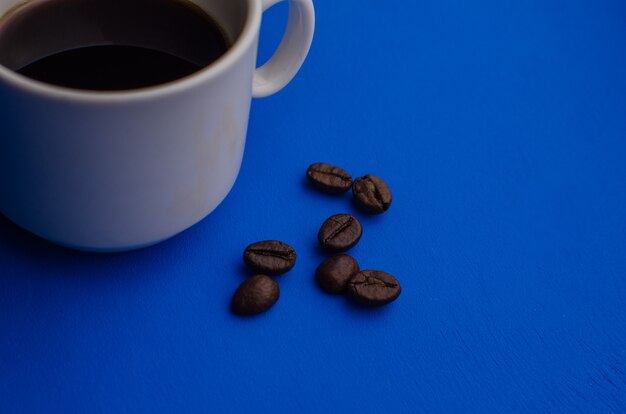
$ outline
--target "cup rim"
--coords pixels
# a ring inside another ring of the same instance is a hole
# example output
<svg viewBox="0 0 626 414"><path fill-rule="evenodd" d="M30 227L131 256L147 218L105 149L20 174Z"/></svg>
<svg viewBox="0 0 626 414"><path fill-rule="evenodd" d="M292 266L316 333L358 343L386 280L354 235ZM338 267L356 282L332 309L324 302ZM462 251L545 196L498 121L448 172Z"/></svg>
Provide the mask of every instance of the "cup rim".
<svg viewBox="0 0 626 414"><path fill-rule="evenodd" d="M231 46L219 59L191 75L165 83L138 89L115 91L95 91L70 88L51 84L35 80L15 72L0 64L0 80L18 89L37 95L64 100L87 102L113 102L143 100L177 93L191 89L208 80L226 71L232 66L243 56L254 41L260 24L262 11L260 0L246 0L248 4L248 12L243 29L238 37Z"/></svg>

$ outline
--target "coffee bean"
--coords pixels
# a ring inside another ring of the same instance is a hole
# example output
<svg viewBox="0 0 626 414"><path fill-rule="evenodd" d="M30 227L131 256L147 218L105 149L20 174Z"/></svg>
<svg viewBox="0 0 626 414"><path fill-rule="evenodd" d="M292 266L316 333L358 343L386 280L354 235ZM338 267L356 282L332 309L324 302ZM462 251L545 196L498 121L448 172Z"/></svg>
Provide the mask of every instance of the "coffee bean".
<svg viewBox="0 0 626 414"><path fill-rule="evenodd" d="M362 234L362 228L361 224L354 216L347 214L338 214L332 216L325 221L321 227L318 234L318 240L321 246L326 250L330 252L342 252L350 249L358 242Z"/></svg>
<svg viewBox="0 0 626 414"><path fill-rule="evenodd" d="M378 306L387 304L395 300L401 294L401 288L399 282L392 276L386 272L375 270L365 270L356 274L348 283L348 293L349 297L359 304L365 306Z"/></svg>
<svg viewBox="0 0 626 414"><path fill-rule="evenodd" d="M343 193L349 190L352 184L352 178L350 174L341 168L324 163L314 163L307 170L306 176L315 187L320 190L332 194L338 194Z"/></svg>
<svg viewBox="0 0 626 414"><path fill-rule="evenodd" d="M364 212L372 214L379 214L384 212L390 207L392 200L392 196L388 187L384 181L377 177L372 175L366 175L356 179L352 186L353 195L356 202L357 206L361 208Z"/></svg>
<svg viewBox="0 0 626 414"><path fill-rule="evenodd" d="M231 302L231 311L238 315L255 315L263 312L269 309L279 299L280 293L278 284L271 278L265 275L255 275L243 282L236 291Z"/></svg>
<svg viewBox="0 0 626 414"><path fill-rule="evenodd" d="M294 267L296 260L296 252L292 247L285 243L275 240L268 240L254 243L248 246L245 250L243 256L244 261L252 270L262 273L272 275L277 275L285 273Z"/></svg>
<svg viewBox="0 0 626 414"><path fill-rule="evenodd" d="M328 293L336 294L341 293L345 290L349 281L359 270L359 266L356 260L350 256L345 254L340 254L328 258L319 265L316 271L316 280L319 286Z"/></svg>

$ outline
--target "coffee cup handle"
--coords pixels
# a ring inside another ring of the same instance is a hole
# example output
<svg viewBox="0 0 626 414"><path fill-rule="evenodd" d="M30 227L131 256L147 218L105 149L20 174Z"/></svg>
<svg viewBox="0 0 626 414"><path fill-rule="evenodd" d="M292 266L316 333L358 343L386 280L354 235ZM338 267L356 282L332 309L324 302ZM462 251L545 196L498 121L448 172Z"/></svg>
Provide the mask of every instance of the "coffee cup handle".
<svg viewBox="0 0 626 414"><path fill-rule="evenodd" d="M262 0L263 11L282 1L289 1L289 12L288 21L284 36L277 50L267 63L256 69L253 80L253 97L258 98L270 96L285 87L294 77L302 65L309 51L313 36L315 23L315 15L312 0Z"/></svg>

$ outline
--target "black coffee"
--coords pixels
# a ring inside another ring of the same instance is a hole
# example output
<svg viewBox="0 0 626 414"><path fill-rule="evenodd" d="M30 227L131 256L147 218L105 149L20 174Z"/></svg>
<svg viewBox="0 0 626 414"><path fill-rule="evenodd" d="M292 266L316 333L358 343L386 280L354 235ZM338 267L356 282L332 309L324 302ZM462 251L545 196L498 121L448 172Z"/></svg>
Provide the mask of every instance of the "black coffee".
<svg viewBox="0 0 626 414"><path fill-rule="evenodd" d="M66 87L91 90L124 90L142 88L169 82L189 75L211 64L226 52L229 43L223 31L207 13L187 0L35 0L4 18L0 25L0 64L24 75L40 81Z"/></svg>
<svg viewBox="0 0 626 414"><path fill-rule="evenodd" d="M92 46L74 49L49 56L34 62L18 70L17 72L34 79L49 83L78 89L117 90L140 88L168 82L180 78L184 77L197 71L202 67L186 60L166 53L151 49L138 47L117 45Z"/></svg>

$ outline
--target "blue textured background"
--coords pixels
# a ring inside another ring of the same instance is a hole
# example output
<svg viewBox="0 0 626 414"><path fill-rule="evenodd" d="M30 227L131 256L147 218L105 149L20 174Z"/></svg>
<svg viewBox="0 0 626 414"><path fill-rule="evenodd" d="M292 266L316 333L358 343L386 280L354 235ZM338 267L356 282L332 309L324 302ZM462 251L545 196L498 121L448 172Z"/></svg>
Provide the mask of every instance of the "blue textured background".
<svg viewBox="0 0 626 414"><path fill-rule="evenodd" d="M347 412L626 413L626 3L622 0L536 0L318 1L316 38L308 60L294 83L275 97L254 102L244 163L238 182L224 203L203 222L164 244L128 254L98 255L72 252L43 242L0 218L0 412L271 412ZM314 239L321 221L333 213L354 211L348 196L335 198L311 191L302 179L307 165L320 160L339 164L356 175L374 173L387 180L396 198L386 215L362 218L365 236L352 252L365 268L381 268L397 276L405 289L397 301L384 309L364 311L321 292L313 282L313 271L322 258ZM295 269L280 279L282 298L270 312L253 319L234 318L227 310L232 293L246 275L239 256L248 242L274 237L291 243L300 254ZM268 57L283 29L286 9L283 4L266 13L261 58Z"/></svg>

